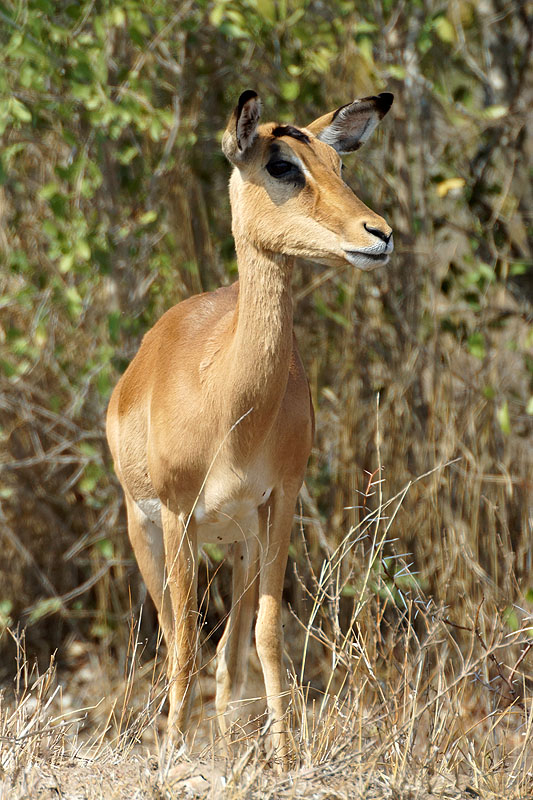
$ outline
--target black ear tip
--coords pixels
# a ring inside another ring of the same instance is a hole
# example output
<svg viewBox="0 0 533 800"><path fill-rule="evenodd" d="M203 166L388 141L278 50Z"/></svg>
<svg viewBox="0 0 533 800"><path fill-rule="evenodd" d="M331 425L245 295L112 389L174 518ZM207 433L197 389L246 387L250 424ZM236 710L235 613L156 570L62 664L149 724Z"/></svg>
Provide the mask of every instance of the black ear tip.
<svg viewBox="0 0 533 800"><path fill-rule="evenodd" d="M238 103L238 109L239 113L247 102L250 100L258 97L257 93L253 90L246 90L240 95Z"/></svg>
<svg viewBox="0 0 533 800"><path fill-rule="evenodd" d="M392 106L394 98L393 94L389 92L381 92L377 97L377 106L378 110L384 114L386 114Z"/></svg>

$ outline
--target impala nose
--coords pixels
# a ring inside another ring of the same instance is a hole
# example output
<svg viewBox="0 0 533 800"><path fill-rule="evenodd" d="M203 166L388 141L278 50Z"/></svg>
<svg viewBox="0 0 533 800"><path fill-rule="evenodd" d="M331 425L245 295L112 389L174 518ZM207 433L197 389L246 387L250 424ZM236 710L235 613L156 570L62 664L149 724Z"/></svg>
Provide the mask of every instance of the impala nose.
<svg viewBox="0 0 533 800"><path fill-rule="evenodd" d="M365 222L364 227L367 232L381 240L387 245L391 239L392 235L392 230L388 228L388 232L376 227L369 225Z"/></svg>

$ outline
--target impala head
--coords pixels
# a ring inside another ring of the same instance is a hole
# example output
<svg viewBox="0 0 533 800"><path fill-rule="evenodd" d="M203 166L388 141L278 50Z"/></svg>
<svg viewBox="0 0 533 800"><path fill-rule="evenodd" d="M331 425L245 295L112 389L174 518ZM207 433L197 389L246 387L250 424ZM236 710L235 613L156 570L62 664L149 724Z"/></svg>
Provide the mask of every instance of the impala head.
<svg viewBox="0 0 533 800"><path fill-rule="evenodd" d="M387 262L393 249L392 230L385 220L361 202L343 180L341 154L355 151L363 144L392 105L393 95L386 93L357 100L323 116L303 128L271 123L259 125L261 104L256 92L246 91L241 96L223 136L222 147L225 154L235 167L230 183L230 194L233 216L233 229L236 240L247 240L262 250L303 257L331 266L352 265L366 270Z"/></svg>

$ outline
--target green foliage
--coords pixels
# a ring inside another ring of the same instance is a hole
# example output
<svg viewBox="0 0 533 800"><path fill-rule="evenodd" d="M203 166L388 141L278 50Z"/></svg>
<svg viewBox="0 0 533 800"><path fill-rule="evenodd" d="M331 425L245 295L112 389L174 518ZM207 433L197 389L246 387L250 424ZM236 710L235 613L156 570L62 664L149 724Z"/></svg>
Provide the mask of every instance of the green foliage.
<svg viewBox="0 0 533 800"><path fill-rule="evenodd" d="M12 600L7 599L0 601L0 628L2 631L7 627L13 624L12 616L10 616L13 606Z"/></svg>
<svg viewBox="0 0 533 800"><path fill-rule="evenodd" d="M44 617L56 613L61 610L62 606L60 598L52 597L47 598L43 598L38 601L32 610L29 616L29 623L32 624L39 621Z"/></svg>
<svg viewBox="0 0 533 800"><path fill-rule="evenodd" d="M497 417L501 430L505 435L509 435L511 432L511 426L508 403L506 399L500 407L497 412Z"/></svg>
<svg viewBox="0 0 533 800"><path fill-rule="evenodd" d="M355 523L354 494L365 489L365 470L375 470L375 391L382 397L382 461L391 493L439 463L461 454L464 465L407 506L399 537L412 554L422 584L445 604L479 592L481 571L510 598L526 578L508 574L501 564L518 566L527 538L522 490L533 467L527 445L533 414L533 338L526 321L531 295L531 197L525 112L531 106L525 17L516 4L497 22L470 0L455 3L331 0L216 0L175 4L171 0L95 2L6 1L0 8L0 316L0 440L15 467L3 470L0 503L13 536L7 551L0 620L32 619L46 642L58 632L45 621L61 609L56 600L103 569L103 578L68 606L97 638L116 635L129 599L123 512L102 429L108 397L147 329L176 301L236 279L227 190L228 169L220 150L220 138L233 104L243 89L255 87L264 99L264 117L301 124L354 98L387 89L395 93L395 105L361 158L346 159L346 178L363 200L392 223L397 250L386 273L330 275L304 263L297 266L294 279L297 334L317 407L317 447L306 478L319 523L334 548L346 523ZM448 575L447 538L466 530L480 565ZM403 576L376 575L376 590L400 605ZM500 542L506 530L515 550L504 553L486 542ZM20 567L23 548L34 554L34 567ZM217 548L207 554L218 565L223 555Z"/></svg>

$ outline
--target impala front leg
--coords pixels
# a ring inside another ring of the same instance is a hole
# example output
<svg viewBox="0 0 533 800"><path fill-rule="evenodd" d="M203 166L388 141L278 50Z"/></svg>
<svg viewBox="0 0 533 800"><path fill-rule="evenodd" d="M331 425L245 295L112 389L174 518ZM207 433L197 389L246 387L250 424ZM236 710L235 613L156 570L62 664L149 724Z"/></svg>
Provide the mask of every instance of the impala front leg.
<svg viewBox="0 0 533 800"><path fill-rule="evenodd" d="M177 735L185 736L189 725L190 709L197 673L196 653L198 648L197 609L197 547L195 527L191 519L187 527L183 515L175 513L162 504L162 519L166 569L166 578L171 600L173 620L171 639L168 644L169 711L168 724L169 735L173 738Z"/></svg>
<svg viewBox="0 0 533 800"><path fill-rule="evenodd" d="M282 594L297 491L277 491L268 505L261 509L261 535L263 547L261 557L258 615L256 625L256 644L264 678L268 708L273 719L272 728L272 737L275 754L281 758L284 769L288 767L288 752L286 723L285 718L284 683L282 675L282 660L283 638L281 622L281 610Z"/></svg>

